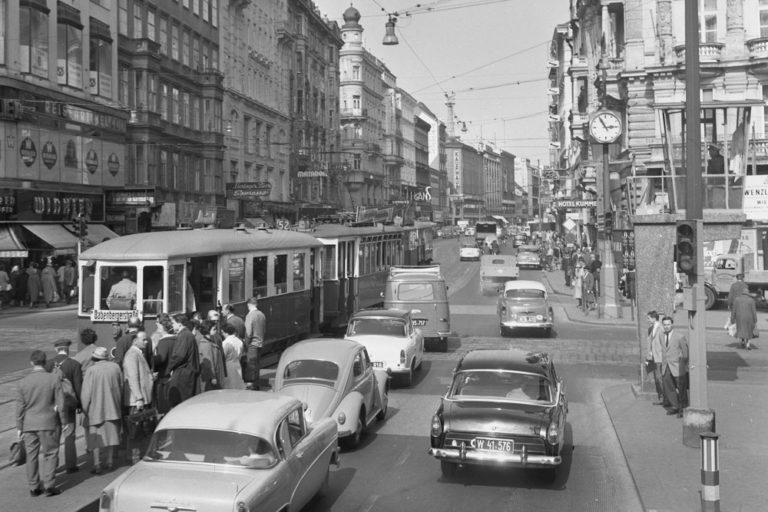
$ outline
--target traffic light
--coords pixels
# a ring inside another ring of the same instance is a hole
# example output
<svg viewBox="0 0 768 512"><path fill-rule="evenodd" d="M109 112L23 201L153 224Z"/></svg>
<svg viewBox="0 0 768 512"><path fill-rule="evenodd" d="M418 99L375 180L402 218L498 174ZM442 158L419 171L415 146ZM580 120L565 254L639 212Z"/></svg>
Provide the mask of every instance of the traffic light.
<svg viewBox="0 0 768 512"><path fill-rule="evenodd" d="M604 231L606 236L611 236L613 228L613 212L605 212L604 217Z"/></svg>
<svg viewBox="0 0 768 512"><path fill-rule="evenodd" d="M694 283L696 279L696 222L691 220L676 221L676 236L675 255L677 272L686 274L690 283Z"/></svg>
<svg viewBox="0 0 768 512"><path fill-rule="evenodd" d="M80 220L80 237L82 238L86 238L88 233L88 225L87 220L81 213Z"/></svg>
<svg viewBox="0 0 768 512"><path fill-rule="evenodd" d="M77 238L80 238L81 236L80 232L81 230L80 216L78 215L72 218L72 230L74 234Z"/></svg>

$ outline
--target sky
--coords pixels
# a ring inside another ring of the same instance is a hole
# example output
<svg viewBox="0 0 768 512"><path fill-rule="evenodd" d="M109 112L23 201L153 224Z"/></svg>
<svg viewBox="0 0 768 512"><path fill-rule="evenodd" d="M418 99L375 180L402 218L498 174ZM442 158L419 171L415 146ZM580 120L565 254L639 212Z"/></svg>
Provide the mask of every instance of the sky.
<svg viewBox="0 0 768 512"><path fill-rule="evenodd" d="M533 164L549 165L547 105L548 48L556 25L568 21L568 0L428 0L420 4L406 0L356 0L351 3L361 14L364 45L369 52L381 59L396 76L398 85L428 107L442 120L447 120L445 94L455 93L454 113L467 127L467 133L457 132L463 141L473 145L482 140L489 141L521 158L530 158ZM350 4L349 0L314 0L321 13L343 25L342 13ZM399 12L396 33L400 43L394 46L382 46L387 16L382 8L390 13Z"/></svg>

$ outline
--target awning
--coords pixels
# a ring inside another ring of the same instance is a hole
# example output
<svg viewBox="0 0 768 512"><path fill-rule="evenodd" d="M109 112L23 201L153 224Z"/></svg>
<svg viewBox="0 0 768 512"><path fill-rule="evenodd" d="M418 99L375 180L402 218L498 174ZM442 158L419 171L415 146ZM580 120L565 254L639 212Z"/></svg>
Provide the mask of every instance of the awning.
<svg viewBox="0 0 768 512"><path fill-rule="evenodd" d="M107 240L119 237L119 235L102 224L88 224L86 238L91 245L96 245L106 240Z"/></svg>
<svg viewBox="0 0 768 512"><path fill-rule="evenodd" d="M69 254L76 252L77 242L77 238L60 224L24 224L23 227L34 235L42 240L54 249L54 255Z"/></svg>
<svg viewBox="0 0 768 512"><path fill-rule="evenodd" d="M494 218L494 219L501 220L504 224L508 224L508 223L507 219L502 216L494 215L490 216Z"/></svg>
<svg viewBox="0 0 768 512"><path fill-rule="evenodd" d="M8 225L4 226L0 226L0 257L7 258L28 258L28 252L26 248L19 238L13 226Z"/></svg>

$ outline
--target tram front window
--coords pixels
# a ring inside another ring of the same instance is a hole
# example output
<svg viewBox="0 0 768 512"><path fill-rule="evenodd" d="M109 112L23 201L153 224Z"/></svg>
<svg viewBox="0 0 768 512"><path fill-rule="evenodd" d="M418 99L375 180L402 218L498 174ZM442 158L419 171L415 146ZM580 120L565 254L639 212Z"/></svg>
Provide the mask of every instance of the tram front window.
<svg viewBox="0 0 768 512"><path fill-rule="evenodd" d="M136 308L137 292L137 270L136 266L102 266L100 275L101 283L101 294L100 309L121 310L132 310Z"/></svg>
<svg viewBox="0 0 768 512"><path fill-rule="evenodd" d="M275 262L274 277L276 294L280 294L287 293L287 255L277 255L275 258Z"/></svg>
<svg viewBox="0 0 768 512"><path fill-rule="evenodd" d="M163 291L163 266L147 266L143 270L142 312L147 315L155 315L162 313Z"/></svg>
<svg viewBox="0 0 768 512"><path fill-rule="evenodd" d="M253 295L259 297L267 297L268 293L268 283L267 279L268 273L267 260L267 256L253 257Z"/></svg>
<svg viewBox="0 0 768 512"><path fill-rule="evenodd" d="M293 290L296 291L303 290L305 287L305 253L295 253L293 260Z"/></svg>

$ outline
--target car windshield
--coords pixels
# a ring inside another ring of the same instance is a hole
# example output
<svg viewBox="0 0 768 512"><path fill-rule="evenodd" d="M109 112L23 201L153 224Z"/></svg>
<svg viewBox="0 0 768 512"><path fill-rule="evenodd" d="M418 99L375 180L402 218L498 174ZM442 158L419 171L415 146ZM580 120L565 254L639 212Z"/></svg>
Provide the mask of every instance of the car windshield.
<svg viewBox="0 0 768 512"><path fill-rule="evenodd" d="M540 375L530 373L506 371L475 370L459 372L455 377L449 393L450 398L459 399L481 398L504 399L525 402L534 402L551 403L554 394L548 379Z"/></svg>
<svg viewBox="0 0 768 512"><path fill-rule="evenodd" d="M359 318L352 321L348 334L351 335L382 335L398 337L406 337L406 325L404 321L397 319L371 318Z"/></svg>
<svg viewBox="0 0 768 512"><path fill-rule="evenodd" d="M254 469L263 469L271 467L277 462L275 450L268 441L258 436L236 432L204 429L167 429L154 432L144 459L148 461L177 461L186 462L223 464L246 467Z"/></svg>
<svg viewBox="0 0 768 512"><path fill-rule="evenodd" d="M297 360L291 361L287 364L283 373L283 378L285 381L298 380L317 380L335 382L339 374L339 368L337 364L333 362L313 359Z"/></svg>
<svg viewBox="0 0 768 512"><path fill-rule="evenodd" d="M541 299L545 298L545 293L543 290L531 289L509 289L505 291L505 297L508 298L531 299Z"/></svg>

